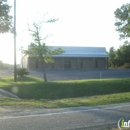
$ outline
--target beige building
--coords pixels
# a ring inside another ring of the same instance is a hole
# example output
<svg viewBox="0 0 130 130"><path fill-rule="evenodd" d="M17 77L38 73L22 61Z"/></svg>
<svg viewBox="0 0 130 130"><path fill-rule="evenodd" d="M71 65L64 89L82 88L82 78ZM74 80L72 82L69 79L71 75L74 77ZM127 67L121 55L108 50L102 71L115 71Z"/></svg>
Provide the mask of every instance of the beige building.
<svg viewBox="0 0 130 130"><path fill-rule="evenodd" d="M66 52L58 55L53 55L54 63L45 63L45 67L49 69L53 69L51 68L58 69L75 69L88 68L86 69L93 68L107 68L108 64L108 53L107 55L105 47L81 47L63 46L53 46L52 49L61 48ZM42 66L41 61L39 61L36 57L32 57L28 56L29 57L25 57L23 61L23 66L26 68L32 69L41 68Z"/></svg>

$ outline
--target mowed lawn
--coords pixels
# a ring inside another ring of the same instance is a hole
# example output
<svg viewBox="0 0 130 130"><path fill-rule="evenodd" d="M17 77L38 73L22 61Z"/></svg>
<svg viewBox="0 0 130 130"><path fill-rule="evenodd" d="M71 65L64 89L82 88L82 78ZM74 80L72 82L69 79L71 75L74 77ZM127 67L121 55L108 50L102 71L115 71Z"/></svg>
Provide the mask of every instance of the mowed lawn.
<svg viewBox="0 0 130 130"><path fill-rule="evenodd" d="M10 92L18 96L21 100L6 98L0 98L0 105L13 106L17 106L40 107L53 108L64 107L85 106L103 105L108 104L119 103L130 102L130 78L111 79L81 80L66 81L54 82L49 82L45 83L42 79L33 77L27 77L20 77L18 78L18 82L13 82L13 78L1 78L0 81L0 88L1 88Z"/></svg>

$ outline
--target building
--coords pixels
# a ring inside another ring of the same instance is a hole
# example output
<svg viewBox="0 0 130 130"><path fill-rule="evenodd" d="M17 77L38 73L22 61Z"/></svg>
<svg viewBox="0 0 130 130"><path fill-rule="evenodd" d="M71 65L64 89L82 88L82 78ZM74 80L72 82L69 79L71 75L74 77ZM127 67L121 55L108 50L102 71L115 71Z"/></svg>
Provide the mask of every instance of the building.
<svg viewBox="0 0 130 130"><path fill-rule="evenodd" d="M66 52L58 55L53 55L54 63L45 63L45 67L49 69L53 69L51 68L58 69L71 69L92 68L107 68L108 64L108 55L106 51L105 47L84 47L66 46L52 46L52 49L56 49L60 47L61 48ZM23 66L27 68L32 69L41 68L42 66L41 61L39 61L36 57L32 57L28 56L23 59Z"/></svg>

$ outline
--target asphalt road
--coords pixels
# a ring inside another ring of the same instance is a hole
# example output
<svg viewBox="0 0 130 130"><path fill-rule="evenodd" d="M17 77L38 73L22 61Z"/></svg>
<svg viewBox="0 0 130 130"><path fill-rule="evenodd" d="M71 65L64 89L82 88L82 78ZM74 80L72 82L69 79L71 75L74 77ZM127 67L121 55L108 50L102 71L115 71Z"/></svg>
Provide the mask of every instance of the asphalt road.
<svg viewBox="0 0 130 130"><path fill-rule="evenodd" d="M108 78L126 78L130 77L130 69L83 69L77 70L79 69L49 69L51 70L46 70L47 77L48 81L53 81L64 80L68 80L85 79L91 79ZM12 76L13 78L13 70L0 70L0 78L3 77L8 77ZM30 74L28 75L38 77L40 78L43 78L43 75L42 70L29 70Z"/></svg>
<svg viewBox="0 0 130 130"><path fill-rule="evenodd" d="M76 70L72 69L67 69L69 70L65 69L64 70L62 69L53 69L49 70L46 70L47 77L48 81L66 80L70 80L83 79L91 79L108 78L126 78L130 77L130 69L79 69L81 70L75 69ZM29 71L31 76L35 76L38 77L43 78L43 75L42 70L31 70Z"/></svg>
<svg viewBox="0 0 130 130"><path fill-rule="evenodd" d="M130 121L130 103L126 103L128 104L121 104L101 106L91 107L68 108L62 109L48 109L28 110L24 110L12 112L0 113L0 130L109 130L112 128L117 128L117 124L119 120L119 119L124 118L127 123L129 119Z"/></svg>
<svg viewBox="0 0 130 130"><path fill-rule="evenodd" d="M0 78L3 77L9 77L13 76L13 70L0 70Z"/></svg>

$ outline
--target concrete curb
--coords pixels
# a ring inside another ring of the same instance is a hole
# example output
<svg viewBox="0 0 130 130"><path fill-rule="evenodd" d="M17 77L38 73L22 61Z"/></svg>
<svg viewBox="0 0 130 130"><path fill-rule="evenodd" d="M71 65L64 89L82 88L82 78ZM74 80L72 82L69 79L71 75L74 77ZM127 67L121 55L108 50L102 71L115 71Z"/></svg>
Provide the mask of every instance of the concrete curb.
<svg viewBox="0 0 130 130"><path fill-rule="evenodd" d="M0 94L4 96L13 98L20 99L19 97L9 92L2 89L0 89Z"/></svg>

